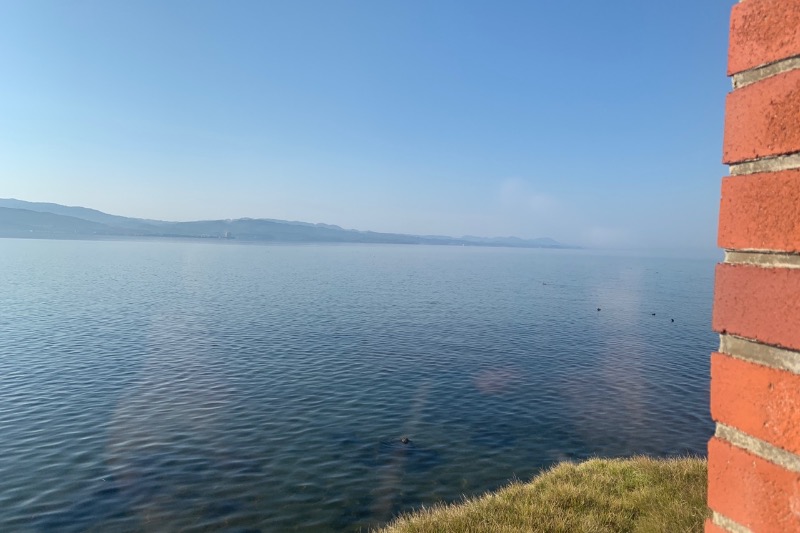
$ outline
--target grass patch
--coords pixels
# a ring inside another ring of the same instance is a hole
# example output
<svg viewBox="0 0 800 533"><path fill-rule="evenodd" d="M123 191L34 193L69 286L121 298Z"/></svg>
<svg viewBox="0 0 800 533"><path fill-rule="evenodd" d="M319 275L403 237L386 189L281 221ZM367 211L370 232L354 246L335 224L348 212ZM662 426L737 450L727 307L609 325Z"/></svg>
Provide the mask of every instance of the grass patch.
<svg viewBox="0 0 800 533"><path fill-rule="evenodd" d="M385 533L460 532L592 532L703 532L703 520L707 517L706 502L707 469L705 460L696 458L660 459L635 457L628 459L594 459L579 463L561 463L537 476L530 483L514 483L498 491L457 504L439 505L398 518L381 531Z"/></svg>

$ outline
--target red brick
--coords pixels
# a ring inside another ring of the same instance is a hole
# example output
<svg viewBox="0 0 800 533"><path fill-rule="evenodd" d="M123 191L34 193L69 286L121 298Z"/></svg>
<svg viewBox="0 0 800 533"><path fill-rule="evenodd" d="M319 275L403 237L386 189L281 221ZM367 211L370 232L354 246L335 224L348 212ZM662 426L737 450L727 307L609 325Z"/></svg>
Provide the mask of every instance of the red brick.
<svg viewBox="0 0 800 533"><path fill-rule="evenodd" d="M712 355L711 376L711 412L713 420L735 427L748 434L796 454L800 454L800 376L794 374L739 360L726 355L716 353Z"/></svg>
<svg viewBox="0 0 800 533"><path fill-rule="evenodd" d="M716 270L715 291L712 324L714 330L721 333L728 333L791 349L800 349L800 269L764 268L754 266L719 264Z"/></svg>
<svg viewBox="0 0 800 533"><path fill-rule="evenodd" d="M732 249L749 249L794 252L800 251L800 169L780 172L727 177L723 179L719 222L718 245L723 248Z"/></svg>
<svg viewBox="0 0 800 533"><path fill-rule="evenodd" d="M756 532L777 532L784 533L800 531L800 474L792 472L721 440L712 438L708 446L709 451L708 468L709 483L708 502L711 509Z"/></svg>
<svg viewBox="0 0 800 533"><path fill-rule="evenodd" d="M800 54L800 0L748 0L734 6L732 10L729 47L728 76L762 65L770 63Z"/></svg>
<svg viewBox="0 0 800 533"><path fill-rule="evenodd" d="M800 70L795 70L769 78L734 91L727 96L724 138L724 162L728 164L800 151Z"/></svg>
<svg viewBox="0 0 800 533"><path fill-rule="evenodd" d="M705 523L705 530L704 528L705 533L729 533L728 531L717 526L710 520L712 519L707 519Z"/></svg>

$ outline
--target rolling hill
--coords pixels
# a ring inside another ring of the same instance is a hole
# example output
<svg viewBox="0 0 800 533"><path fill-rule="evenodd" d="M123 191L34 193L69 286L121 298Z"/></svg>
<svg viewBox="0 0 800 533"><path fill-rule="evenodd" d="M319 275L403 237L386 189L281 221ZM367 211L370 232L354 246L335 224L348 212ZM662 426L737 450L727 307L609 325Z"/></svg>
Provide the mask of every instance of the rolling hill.
<svg viewBox="0 0 800 533"><path fill-rule="evenodd" d="M444 236L425 236L352 230L333 225L250 218L177 222L122 217L83 207L66 206L52 203L29 202L13 199L0 199L0 237L80 238L127 237L222 239L283 243L371 243L394 244L448 245L537 248L570 248L549 238L527 240L514 237L500 237L490 238L467 236L459 238Z"/></svg>

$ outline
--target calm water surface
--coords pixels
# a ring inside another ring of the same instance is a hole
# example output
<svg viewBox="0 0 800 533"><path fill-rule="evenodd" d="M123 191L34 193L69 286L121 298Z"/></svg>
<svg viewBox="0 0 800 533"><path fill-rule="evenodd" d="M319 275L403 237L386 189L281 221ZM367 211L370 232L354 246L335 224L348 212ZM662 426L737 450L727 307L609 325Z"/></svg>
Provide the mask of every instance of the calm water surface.
<svg viewBox="0 0 800 533"><path fill-rule="evenodd" d="M0 531L353 531L383 524L400 511L498 488L514 478L525 480L556 461L599 456L702 454L713 428L708 415L708 360L717 338L709 331L714 260L664 259L568 251L396 246L268 246L158 241L146 242L0 240Z"/></svg>

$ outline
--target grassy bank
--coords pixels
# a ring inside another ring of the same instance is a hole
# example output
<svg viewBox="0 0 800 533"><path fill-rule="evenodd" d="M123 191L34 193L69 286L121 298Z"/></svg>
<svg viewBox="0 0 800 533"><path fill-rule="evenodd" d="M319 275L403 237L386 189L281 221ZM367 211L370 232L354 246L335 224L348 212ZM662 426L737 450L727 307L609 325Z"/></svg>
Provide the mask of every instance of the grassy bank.
<svg viewBox="0 0 800 533"><path fill-rule="evenodd" d="M667 532L702 531L706 512L706 461L701 459L656 459L638 457L624 460L608 460L596 459L577 464L562 463L539 475L528 483L514 483L499 491L457 504L438 506L399 518L384 529L383 533L438 532L579 532Z"/></svg>

